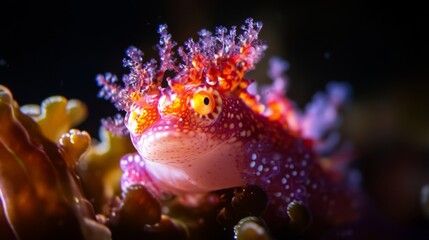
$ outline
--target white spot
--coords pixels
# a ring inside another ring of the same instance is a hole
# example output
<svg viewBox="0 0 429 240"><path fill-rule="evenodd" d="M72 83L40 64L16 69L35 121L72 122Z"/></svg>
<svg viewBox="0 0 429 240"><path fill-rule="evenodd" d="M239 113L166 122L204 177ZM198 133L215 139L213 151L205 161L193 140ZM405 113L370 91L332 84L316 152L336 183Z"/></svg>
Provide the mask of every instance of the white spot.
<svg viewBox="0 0 429 240"><path fill-rule="evenodd" d="M297 174L297 171L293 171L292 174L294 176L298 175Z"/></svg>
<svg viewBox="0 0 429 240"><path fill-rule="evenodd" d="M286 184L287 183L287 179L286 178L282 178L281 182L282 180L282 184Z"/></svg>
<svg viewBox="0 0 429 240"><path fill-rule="evenodd" d="M250 166L251 168L255 167L256 163L255 161L251 161Z"/></svg>
<svg viewBox="0 0 429 240"><path fill-rule="evenodd" d="M253 160L256 160L257 158L257 156L254 152L251 156L252 161Z"/></svg>
<svg viewBox="0 0 429 240"><path fill-rule="evenodd" d="M281 197L282 193L280 192L276 192L275 195L277 197Z"/></svg>
<svg viewBox="0 0 429 240"><path fill-rule="evenodd" d="M257 169L260 173L263 169L263 166L261 165L259 165Z"/></svg>
<svg viewBox="0 0 429 240"><path fill-rule="evenodd" d="M241 128L243 126L242 122L239 122L238 126Z"/></svg>
<svg viewBox="0 0 429 240"><path fill-rule="evenodd" d="M234 129L235 126L234 123L231 123L229 126L230 129Z"/></svg>
<svg viewBox="0 0 429 240"><path fill-rule="evenodd" d="M240 134L241 137L245 137L246 135L246 131L241 131Z"/></svg>

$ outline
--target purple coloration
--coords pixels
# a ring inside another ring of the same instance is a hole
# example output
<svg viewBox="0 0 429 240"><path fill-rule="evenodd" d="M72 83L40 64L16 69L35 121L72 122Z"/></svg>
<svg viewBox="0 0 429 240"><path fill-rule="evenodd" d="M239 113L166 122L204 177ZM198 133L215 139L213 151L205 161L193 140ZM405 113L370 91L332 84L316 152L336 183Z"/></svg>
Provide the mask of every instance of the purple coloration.
<svg viewBox="0 0 429 240"><path fill-rule="evenodd" d="M317 149L319 153L330 152L336 145L340 138L338 133L338 129L341 124L341 119L338 112L346 102L350 93L350 86L343 83L331 82L327 87L327 93L318 93L313 97L313 101L307 105L306 110L302 117L302 131L303 137L314 139L316 143L315 149Z"/></svg>
<svg viewBox="0 0 429 240"><path fill-rule="evenodd" d="M139 154L127 154L121 158L120 164L121 168L124 172L121 183L122 186L125 191L131 186L136 183L139 183L145 186L149 190L153 193L160 195L161 193L160 191L152 181L150 174L147 173L146 168L145 162Z"/></svg>
<svg viewBox="0 0 429 240"><path fill-rule="evenodd" d="M347 97L347 86L339 84L329 84L327 94L318 93L304 114L298 110L293 102L284 95L288 87L285 73L289 64L279 59L273 59L268 74L274 81L272 86L263 87L259 96L256 86L248 87L253 82L244 77L261 58L266 47L258 38L262 25L248 18L241 34L237 36L236 28L217 27L215 34L205 30L199 31L199 41L189 40L177 50L181 62L175 59L173 49L176 45L164 24L159 27L161 37L158 47L160 58L159 66L155 60L142 64L142 52L132 47L127 51L128 58L123 64L131 69L131 73L123 77L124 87L119 86L114 76L98 77L99 84L103 86L101 95L112 100L118 108L127 112L124 123L130 133L131 139L139 154L125 156L120 162L124 172L122 186L125 191L131 184L142 184L158 195L165 193L180 194L201 193L250 184L260 186L269 196L269 206L267 212L279 217L288 219L287 209L292 202L304 204L319 221L331 224L349 221L358 215L358 189L347 181L347 171L337 172L336 166L344 165L319 160L319 154L329 151L326 157L336 157L336 161L348 162L331 151L337 142L335 135L340 122L338 112ZM168 87L164 88L160 85L166 71L172 71L175 75L167 79Z"/></svg>
<svg viewBox="0 0 429 240"><path fill-rule="evenodd" d="M102 125L106 130L110 132L121 136L123 135L127 135L129 132L127 128L125 127L124 122L124 118L119 114L117 114L113 117L109 117L101 120Z"/></svg>

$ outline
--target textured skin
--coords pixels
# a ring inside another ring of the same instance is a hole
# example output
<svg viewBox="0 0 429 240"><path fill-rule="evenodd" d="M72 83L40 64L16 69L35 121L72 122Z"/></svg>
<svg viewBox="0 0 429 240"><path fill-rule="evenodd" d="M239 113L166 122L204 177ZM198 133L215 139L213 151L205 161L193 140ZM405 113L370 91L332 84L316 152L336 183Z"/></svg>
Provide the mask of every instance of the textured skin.
<svg viewBox="0 0 429 240"><path fill-rule="evenodd" d="M172 49L176 44L172 42L165 25L160 27L161 40L159 46L161 63L157 66L154 60L142 65L142 52L132 47L128 51L129 60L124 60L124 65L130 67L131 73L123 77L124 87L117 84L116 77L109 75L97 77L102 88L101 95L112 100L118 109L127 111L125 118L106 121L106 127L121 132L128 131L138 154L124 156L121 161L123 172L122 186L125 191L130 185L137 183L144 185L156 194L169 193L176 194L205 192L250 184L259 186L267 192L269 199L269 209L281 217L288 218L287 207L293 202L298 202L308 207L314 216L330 223L340 223L355 217L358 205L354 187L344 181L345 172L333 174L333 166L321 167L317 147L323 148L323 141L318 136L335 126L337 100L341 94L333 91L331 102L317 102L322 108L313 108L309 114L302 114L294 108L292 102L284 96L286 82L282 75L285 65L279 60L272 62L270 74L275 84L262 90L262 95L254 94L249 86L252 82L244 78L244 74L253 69L267 47L257 39L262 25L247 19L242 35L236 37L235 26L228 31L224 28L218 28L215 36L204 30L200 32L200 41L189 40L185 45L186 49L179 48L178 52L182 59L181 64L174 59ZM167 79L168 88L160 87L166 71L173 71L175 76Z"/></svg>

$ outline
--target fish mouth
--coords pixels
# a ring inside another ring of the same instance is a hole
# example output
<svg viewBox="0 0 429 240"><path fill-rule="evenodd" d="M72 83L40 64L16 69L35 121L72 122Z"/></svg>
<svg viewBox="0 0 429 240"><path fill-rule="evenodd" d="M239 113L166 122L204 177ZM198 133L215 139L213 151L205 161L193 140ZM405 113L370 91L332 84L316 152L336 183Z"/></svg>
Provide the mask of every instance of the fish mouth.
<svg viewBox="0 0 429 240"><path fill-rule="evenodd" d="M178 164L183 164L186 162L191 162L194 160L198 160L200 156L204 156L204 153L208 152L221 142L212 139L214 138L209 134L203 132L189 131L177 131L162 127L157 127L156 130L150 129L143 134L138 136L132 136L132 140L140 155L146 160L155 162L175 165Z"/></svg>
<svg viewBox="0 0 429 240"><path fill-rule="evenodd" d="M186 133L168 130L144 134L137 138L132 138L134 143L138 148L140 154L146 162L151 174L154 179L158 179L158 182L165 185L169 189L180 189L184 191L198 192L211 191L238 186L243 184L242 174L244 153L241 141L228 141L216 139L214 135L203 132L190 131Z"/></svg>

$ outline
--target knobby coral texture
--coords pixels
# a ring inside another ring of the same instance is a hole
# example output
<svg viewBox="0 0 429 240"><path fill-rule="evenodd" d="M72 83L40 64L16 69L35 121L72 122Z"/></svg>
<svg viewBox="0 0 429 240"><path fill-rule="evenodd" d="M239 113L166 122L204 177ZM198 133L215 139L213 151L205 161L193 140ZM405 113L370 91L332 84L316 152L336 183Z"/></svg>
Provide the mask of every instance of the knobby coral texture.
<svg viewBox="0 0 429 240"><path fill-rule="evenodd" d="M365 207L365 198L360 190L358 173L347 168L351 158L349 145L344 145L338 132L341 121L339 111L348 99L350 87L343 83L329 83L326 92L317 93L305 111L300 111L286 95L288 83L284 73L288 67L287 62L277 58L271 58L268 74L273 81L272 85L258 87L255 81L247 78L245 74L254 69L267 47L258 37L263 24L248 18L241 29L218 27L214 33L206 30L199 31L199 40L190 39L178 48L164 24L159 27L159 62L153 59L143 62L143 52L131 46L123 63L131 72L120 81L114 74L97 75L97 82L101 87L100 96L112 101L117 109L126 113L103 120L100 134L101 142L93 141L87 132L70 129L84 120L87 111L83 102L57 97L48 98L40 107L34 105L19 107L6 87L0 88L0 172L0 197L2 201L0 216L0 233L7 239L61 238L90 239L180 238L185 239L219 238L254 239L311 238L324 236L327 231L358 221Z"/></svg>
<svg viewBox="0 0 429 240"><path fill-rule="evenodd" d="M0 190L2 202L0 214L0 235L2 239L48 239L60 237L66 239L87 239L92 238L106 239L110 234L108 228L98 222L90 204L85 198L80 188L80 184L74 173L73 168L79 159L81 154L87 149L90 143L90 137L86 132L73 129L66 132L54 143L45 136L41 127L28 116L21 112L8 89L0 85L0 121L2 125L0 129ZM65 105L66 101L62 101Z"/></svg>

